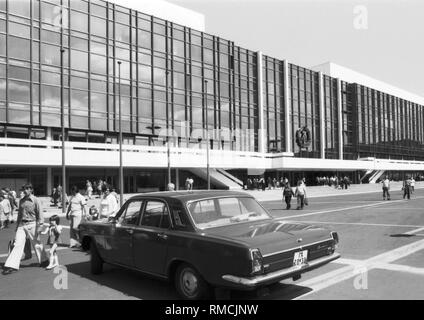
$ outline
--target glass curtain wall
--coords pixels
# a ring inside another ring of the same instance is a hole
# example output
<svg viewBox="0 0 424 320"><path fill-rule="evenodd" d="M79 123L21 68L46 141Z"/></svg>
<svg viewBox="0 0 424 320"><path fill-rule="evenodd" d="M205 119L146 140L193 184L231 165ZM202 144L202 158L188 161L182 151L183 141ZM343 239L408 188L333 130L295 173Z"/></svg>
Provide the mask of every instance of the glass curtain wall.
<svg viewBox="0 0 424 320"><path fill-rule="evenodd" d="M123 132L137 144L162 145L166 140L166 129L173 129L175 138L173 142L183 147L205 147L206 140L202 131L208 125L211 147L215 149L249 151L257 151L257 132L247 137L243 130L253 130L258 128L256 53L236 46L232 42L107 2L96 0L0 0L0 122L46 127L60 127L61 69L61 47L65 48L64 59L64 98L66 126L73 129L91 132L115 132L119 130L119 99L118 90L119 76L118 61L122 62L120 70L122 121ZM207 88L207 113L205 108Z"/></svg>
<svg viewBox="0 0 424 320"><path fill-rule="evenodd" d="M264 121L266 136L266 152L285 152L285 114L284 91L284 62L276 59L265 56L263 56L263 86L264 108Z"/></svg>
<svg viewBox="0 0 424 320"><path fill-rule="evenodd" d="M291 112L290 117L292 128L292 149L295 156L297 157L320 158L320 127L319 104L319 77L318 73L289 63L289 72L288 76L289 82L289 97ZM306 149L300 149L295 142L296 130L305 126L311 131L311 145Z"/></svg>
<svg viewBox="0 0 424 320"><path fill-rule="evenodd" d="M410 160L420 160L424 159L424 153L422 146L424 136L423 129L423 106L416 104L361 85L355 84L354 87L356 98L357 117L358 143L357 147L360 157L367 157L388 158Z"/></svg>
<svg viewBox="0 0 424 320"><path fill-rule="evenodd" d="M338 106L337 83L337 79L325 75L323 76L324 86L324 119L326 143L325 146L325 159L339 159L338 145L339 147L338 125L339 121L338 114Z"/></svg>

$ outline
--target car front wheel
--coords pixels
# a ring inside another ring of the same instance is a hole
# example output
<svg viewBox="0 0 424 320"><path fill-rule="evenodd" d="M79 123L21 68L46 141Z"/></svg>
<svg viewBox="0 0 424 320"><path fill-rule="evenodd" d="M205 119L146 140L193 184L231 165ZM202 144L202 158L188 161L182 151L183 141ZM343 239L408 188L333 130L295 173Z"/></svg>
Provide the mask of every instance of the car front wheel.
<svg viewBox="0 0 424 320"><path fill-rule="evenodd" d="M197 300L207 298L209 291L209 287L207 283L203 279L199 273L191 266L187 264L181 264L177 269L175 277L175 286L178 293L183 299L190 300Z"/></svg>
<svg viewBox="0 0 424 320"><path fill-rule="evenodd" d="M103 261L98 251L97 246L94 241L93 241L90 246L91 260L91 273L94 274L98 274L102 273L103 269Z"/></svg>

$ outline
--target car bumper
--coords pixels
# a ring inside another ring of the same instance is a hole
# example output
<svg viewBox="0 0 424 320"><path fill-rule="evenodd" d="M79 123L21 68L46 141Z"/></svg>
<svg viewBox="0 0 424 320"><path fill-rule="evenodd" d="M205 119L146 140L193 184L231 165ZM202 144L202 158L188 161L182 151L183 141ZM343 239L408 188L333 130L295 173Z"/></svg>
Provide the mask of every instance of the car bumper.
<svg viewBox="0 0 424 320"><path fill-rule="evenodd" d="M334 253L331 255L327 256L313 260L306 264L301 266L295 266L285 269L262 275L258 275L254 277L248 278L231 275L223 275L222 278L228 282L230 286L247 289L253 289L259 286L266 285L285 279L290 278L295 276L312 270L328 263L341 257L339 253Z"/></svg>

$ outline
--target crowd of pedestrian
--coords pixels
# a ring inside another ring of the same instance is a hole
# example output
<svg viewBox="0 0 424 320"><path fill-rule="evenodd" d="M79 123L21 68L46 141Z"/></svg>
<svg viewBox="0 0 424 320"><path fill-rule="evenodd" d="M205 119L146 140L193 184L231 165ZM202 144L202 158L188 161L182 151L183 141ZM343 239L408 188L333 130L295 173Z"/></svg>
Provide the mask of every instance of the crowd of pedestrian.
<svg viewBox="0 0 424 320"><path fill-rule="evenodd" d="M32 258L31 247L35 251L39 265L49 270L59 266L59 261L57 250L58 246L63 242L61 238L62 230L60 223L60 218L57 214L50 216L48 224L44 224L44 218L42 206L40 200L36 197L31 182L23 186L18 202L16 192L7 188L0 190L0 229L7 228L14 222L14 212L17 211L16 226L14 239L9 242L9 254L4 266L3 274L7 275L19 270L21 259L23 255L28 259ZM90 220L114 216L119 210L119 200L118 195L113 187L101 180L96 185L96 189L100 184L101 188L99 195L101 199L99 207L93 206L87 211L87 201L92 194L87 179L87 187L85 191L87 198L83 196L77 186L71 186L69 198L64 194L60 185L54 188L51 197L52 206L57 206L61 203L62 197L66 197L67 208L66 213L66 219L70 221L70 239L69 248L81 247L81 239L79 239L78 228L83 219ZM43 240L42 235L47 235L47 241ZM49 246L47 251L45 245Z"/></svg>
<svg viewBox="0 0 424 320"><path fill-rule="evenodd" d="M318 176L316 177L316 181L317 185L321 186L325 186L326 185L330 187L334 187L336 189L348 189L351 183L350 179L346 176L342 177L335 175L330 177L326 176Z"/></svg>
<svg viewBox="0 0 424 320"><path fill-rule="evenodd" d="M247 179L245 187L249 190L263 190L261 191L279 189L284 187L284 182L285 178L281 177L283 178L278 179L274 177L275 178L268 177L266 180L263 176L259 178L249 178Z"/></svg>

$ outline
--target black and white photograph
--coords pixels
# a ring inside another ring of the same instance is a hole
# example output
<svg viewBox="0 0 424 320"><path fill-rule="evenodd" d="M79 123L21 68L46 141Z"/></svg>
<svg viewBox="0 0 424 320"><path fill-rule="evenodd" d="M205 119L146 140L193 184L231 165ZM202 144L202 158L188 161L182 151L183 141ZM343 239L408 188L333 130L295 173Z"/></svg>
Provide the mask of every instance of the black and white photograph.
<svg viewBox="0 0 424 320"><path fill-rule="evenodd" d="M424 300L424 1L413 0L4 0L0 2L0 302L20 300L160 300L159 318L240 317L256 316L266 309L261 303L278 300Z"/></svg>

